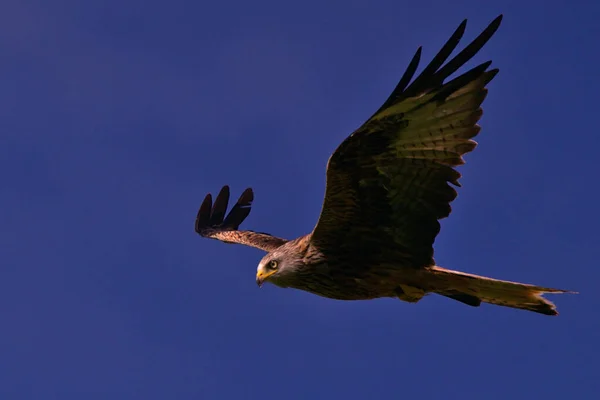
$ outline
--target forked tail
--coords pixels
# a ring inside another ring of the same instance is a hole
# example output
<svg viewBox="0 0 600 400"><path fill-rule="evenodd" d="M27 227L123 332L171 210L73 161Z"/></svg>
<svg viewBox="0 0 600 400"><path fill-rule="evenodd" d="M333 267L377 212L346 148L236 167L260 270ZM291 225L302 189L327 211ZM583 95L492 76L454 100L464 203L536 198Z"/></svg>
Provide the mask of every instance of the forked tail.
<svg viewBox="0 0 600 400"><path fill-rule="evenodd" d="M531 311L547 315L558 315L555 304L541 296L545 293L577 293L570 291L500 280L446 269L437 266L431 268L431 272L435 277L435 288L431 291L472 306L479 306L482 302Z"/></svg>

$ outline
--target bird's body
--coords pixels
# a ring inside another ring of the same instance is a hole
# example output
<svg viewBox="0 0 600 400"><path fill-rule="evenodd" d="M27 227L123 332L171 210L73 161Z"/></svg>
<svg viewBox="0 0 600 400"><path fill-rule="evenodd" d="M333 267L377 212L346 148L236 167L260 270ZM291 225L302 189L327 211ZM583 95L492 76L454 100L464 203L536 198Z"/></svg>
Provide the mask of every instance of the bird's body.
<svg viewBox="0 0 600 400"><path fill-rule="evenodd" d="M308 234L285 244L279 249L269 255L269 259L274 258L287 258L297 260L293 273L285 274L279 274L269 281L279 287L299 289L324 297L340 300L363 300L393 296L397 279L389 279L392 273L399 273L401 269L392 267L388 268L382 265L369 265L369 260L347 259L339 258L332 262L328 256L309 242L312 235Z"/></svg>
<svg viewBox="0 0 600 400"><path fill-rule="evenodd" d="M266 259L279 259L283 258L297 260L293 273L285 274L279 274L269 281L279 287L299 289L324 297L340 300L366 300L384 297L398 297L399 291L398 282L411 282L419 279L418 275L422 273L420 269L403 266L399 264L386 264L367 254L360 258L329 257L311 243L311 235L309 234L288 242L267 256Z"/></svg>
<svg viewBox="0 0 600 400"><path fill-rule="evenodd" d="M498 69L487 70L491 62L483 63L447 82L448 77L467 62L492 36L500 24L501 16L493 21L477 38L450 61L445 61L461 39L466 25L465 20L421 74L410 83L420 59L420 48L392 94L374 115L340 144L329 160L327 168L327 186L321 214L313 232L290 241L264 233L237 230L249 213L254 192L247 188L229 214L225 215L229 198L229 187L224 187L213 202L209 193L200 208L196 221L196 232L205 237L257 247L268 252L258 265L257 283L268 281L280 287L294 288L337 300L362 300L386 297L393 297L415 303L428 293L436 293L472 306L485 302L552 315L557 314L554 304L542 297L542 293L561 293L566 291L484 277L445 269L436 265L433 256L433 243L440 229L439 221L451 213L450 203L456 198L460 175L454 168L464 163L462 156L477 147L472 138L480 132L477 123L482 114L481 105L487 94L486 85L497 75Z"/></svg>

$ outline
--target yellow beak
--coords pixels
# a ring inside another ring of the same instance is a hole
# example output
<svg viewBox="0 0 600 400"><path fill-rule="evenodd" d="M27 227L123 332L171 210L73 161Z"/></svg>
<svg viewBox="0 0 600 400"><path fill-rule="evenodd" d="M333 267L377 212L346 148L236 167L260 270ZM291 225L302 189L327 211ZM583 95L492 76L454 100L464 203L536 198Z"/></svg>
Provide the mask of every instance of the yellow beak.
<svg viewBox="0 0 600 400"><path fill-rule="evenodd" d="M256 282L259 287L263 286L262 285L269 276L273 275L276 271L276 270L269 271L265 271L261 269L261 270L257 272L256 277Z"/></svg>

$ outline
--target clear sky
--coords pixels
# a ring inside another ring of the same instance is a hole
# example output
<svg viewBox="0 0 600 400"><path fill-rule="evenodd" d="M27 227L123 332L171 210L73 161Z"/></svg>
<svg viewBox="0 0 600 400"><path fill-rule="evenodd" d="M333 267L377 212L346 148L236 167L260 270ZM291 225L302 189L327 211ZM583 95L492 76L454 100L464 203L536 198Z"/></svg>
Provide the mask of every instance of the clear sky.
<svg viewBox="0 0 600 400"><path fill-rule="evenodd" d="M315 1L289 2L260 0L219 2L134 0L104 1L4 0L0 6L0 204L0 398L5 399L381 399L594 399L600 394L598 283L600 279L598 218L600 137L597 127L599 79L600 6L574 7L567 1ZM470 65L490 59L501 72L489 86L478 149L466 157L460 192L436 242L436 262L445 267L495 277L580 291L579 295L552 296L561 315L554 317L487 305L475 308L432 295L415 305L391 299L344 303L268 285L258 290L254 280L260 250L202 239L192 231L196 212L205 194L229 183L235 198L249 185L255 189L254 209L243 226L293 239L312 230L321 209L327 158L340 142L379 107L396 84L418 45L424 45L423 60L428 61L465 17L469 19L465 38L468 43L500 12L506 17L497 33Z"/></svg>

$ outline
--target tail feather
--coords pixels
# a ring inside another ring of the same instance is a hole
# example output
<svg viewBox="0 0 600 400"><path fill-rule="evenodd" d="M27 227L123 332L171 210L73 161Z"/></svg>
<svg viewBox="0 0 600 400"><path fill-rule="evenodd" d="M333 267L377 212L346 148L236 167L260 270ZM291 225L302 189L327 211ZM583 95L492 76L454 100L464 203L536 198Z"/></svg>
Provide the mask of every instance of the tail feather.
<svg viewBox="0 0 600 400"><path fill-rule="evenodd" d="M546 293L558 294L563 293L577 293L568 290L556 289L495 279L446 269L437 266L430 269L436 278L434 292L471 306L479 306L482 302L531 311L547 315L558 315L555 304L541 296Z"/></svg>

